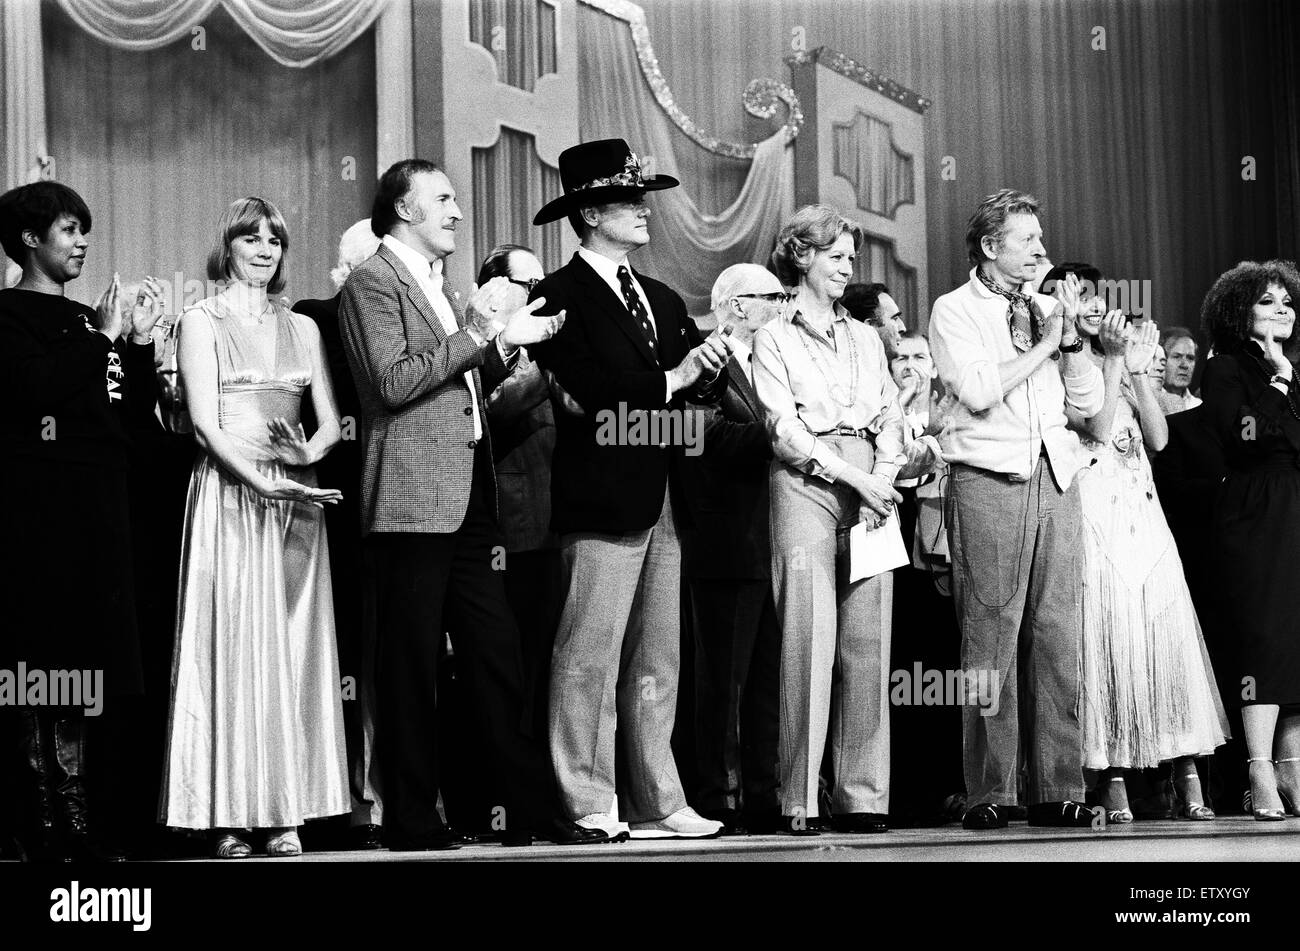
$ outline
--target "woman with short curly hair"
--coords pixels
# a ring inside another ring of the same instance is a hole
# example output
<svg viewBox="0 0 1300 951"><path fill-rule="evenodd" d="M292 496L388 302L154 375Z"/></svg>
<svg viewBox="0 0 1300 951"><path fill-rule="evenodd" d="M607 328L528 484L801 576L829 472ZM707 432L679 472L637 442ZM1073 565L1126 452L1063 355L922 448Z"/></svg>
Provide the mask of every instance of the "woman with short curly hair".
<svg viewBox="0 0 1300 951"><path fill-rule="evenodd" d="M828 206L812 205L798 210L781 231L771 261L779 280L796 289L784 312L759 329L754 341L755 386L766 415L775 457L770 471L773 587L782 625L779 757L783 822L788 833L807 833L818 816L819 770L829 728L834 772L832 803L837 831L884 832L889 790L889 708L886 695L892 606L892 574L849 582L845 533L861 518L871 530L881 526L900 497L891 486L904 454L902 415L881 340L872 327L851 319L839 301L851 276L863 232Z"/></svg>
<svg viewBox="0 0 1300 951"><path fill-rule="evenodd" d="M1227 463L1227 474L1218 491L1214 528L1224 629L1236 634L1234 680L1241 685L1242 717L1249 764L1250 800L1256 820L1277 820L1300 813L1300 619L1292 592L1294 565L1300 561L1300 401L1293 368L1281 345L1293 337L1300 277L1293 262L1245 260L1219 277L1205 298L1201 317L1216 354L1207 365L1201 387L1206 416Z"/></svg>

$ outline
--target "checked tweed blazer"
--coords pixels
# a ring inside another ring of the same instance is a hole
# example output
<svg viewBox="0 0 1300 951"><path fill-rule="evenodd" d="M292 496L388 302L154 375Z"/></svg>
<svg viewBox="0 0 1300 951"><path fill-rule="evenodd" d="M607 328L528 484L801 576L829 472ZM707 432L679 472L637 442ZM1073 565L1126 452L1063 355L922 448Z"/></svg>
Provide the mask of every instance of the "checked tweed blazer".
<svg viewBox="0 0 1300 951"><path fill-rule="evenodd" d="M382 245L374 255L351 272L341 294L339 327L360 400L363 455L360 494L362 535L372 532L451 533L460 528L467 510L476 448L470 393L463 373L474 372L484 439L490 439L484 398L509 374L494 343L479 346L464 328L464 317L457 294L448 296L460 330L449 337L416 278L387 246Z"/></svg>

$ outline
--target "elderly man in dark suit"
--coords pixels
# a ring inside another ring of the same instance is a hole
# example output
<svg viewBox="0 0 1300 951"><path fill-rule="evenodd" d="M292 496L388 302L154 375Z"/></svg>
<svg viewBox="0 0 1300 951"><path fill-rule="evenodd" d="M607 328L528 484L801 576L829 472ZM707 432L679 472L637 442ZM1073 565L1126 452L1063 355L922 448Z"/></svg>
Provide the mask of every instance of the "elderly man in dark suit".
<svg viewBox="0 0 1300 951"><path fill-rule="evenodd" d="M533 289L534 299L547 299L546 312L566 312L566 326L553 340L530 349L533 356L583 411L558 413L552 482L552 529L559 534L568 592L553 654L549 721L551 748L563 808L578 825L620 838L630 831L615 816L615 723L626 757L617 793L619 810L636 838L697 838L717 835L723 826L689 809L669 744L675 717L680 647L680 547L675 516L687 514L680 492L680 465L696 419L685 407L686 390L699 402L714 403L725 384L726 341L719 333L704 341L675 291L627 266L627 254L648 243L646 192L679 184L668 176L643 177L640 163L623 140L587 142L564 151L558 161L565 193L537 212L534 225L568 216L582 243L572 260Z"/></svg>
<svg viewBox="0 0 1300 951"><path fill-rule="evenodd" d="M684 535L683 550L693 616L698 793L695 799L703 815L724 822L724 834L774 832L779 824L778 779L780 627L771 587L768 474L772 453L762 409L753 386L752 347L754 332L780 312L788 297L777 277L760 265L745 263L725 268L714 284L711 297L712 312L720 328L731 328L732 355L728 363L728 379L719 404L707 411L702 454L685 460L686 493L694 526Z"/></svg>
<svg viewBox="0 0 1300 951"><path fill-rule="evenodd" d="M526 844L536 832L570 843L604 838L566 823L548 825L550 803L544 756L523 734L523 689L518 633L491 556L500 542L490 437L484 424L484 397L509 373L519 347L547 339L562 325L564 315L538 316L540 302L523 308L520 290L501 278L476 291L465 314L456 295L443 288L442 262L455 250L456 226L462 217L449 178L431 162L411 158L395 164L382 175L371 215L372 229L382 242L376 254L352 272L344 286L340 314L344 342L361 403L364 452L361 486L361 523L370 559L377 632L378 751L385 799L384 838L390 849L429 850L455 845L435 808L438 791L436 668L443 632L448 630L476 706L475 717L492 751L495 828L508 844Z"/></svg>

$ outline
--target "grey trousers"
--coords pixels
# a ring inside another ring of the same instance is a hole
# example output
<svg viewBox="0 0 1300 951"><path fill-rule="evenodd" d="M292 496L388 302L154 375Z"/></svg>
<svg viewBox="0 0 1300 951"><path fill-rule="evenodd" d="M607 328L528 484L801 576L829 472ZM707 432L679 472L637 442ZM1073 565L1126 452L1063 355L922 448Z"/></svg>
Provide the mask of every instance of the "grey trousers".
<svg viewBox="0 0 1300 951"><path fill-rule="evenodd" d="M1077 481L1064 493L1057 487L1046 459L1041 457L1029 481L1016 482L1003 475L959 464L952 466L947 512L956 606L962 634L962 665L967 675L983 671L998 686L987 709L969 703L963 707L963 760L968 803L1016 804L1019 751L1023 742L1028 773L1027 790L1029 804L1083 799L1082 736L1079 716L1081 647L1081 513Z"/></svg>
<svg viewBox="0 0 1300 951"><path fill-rule="evenodd" d="M623 745L625 767L618 793L620 819L631 822L658 821L687 805L670 744L675 717L680 656L681 554L670 502L666 496L658 523L650 530L624 535L576 533L561 537L562 558L567 596L554 647L550 685L549 738L561 802L570 819L611 811L615 793L615 728Z"/></svg>
<svg viewBox="0 0 1300 951"><path fill-rule="evenodd" d="M892 609L892 572L848 585L847 528L858 520L860 498L854 490L803 474L790 466L774 462L770 475L773 584L778 614L782 623L779 761L781 813L786 816L818 817L819 771L829 731L834 782L832 805L834 813L889 812L889 712L887 687ZM847 461L870 472L873 459L872 443L854 437L822 437Z"/></svg>

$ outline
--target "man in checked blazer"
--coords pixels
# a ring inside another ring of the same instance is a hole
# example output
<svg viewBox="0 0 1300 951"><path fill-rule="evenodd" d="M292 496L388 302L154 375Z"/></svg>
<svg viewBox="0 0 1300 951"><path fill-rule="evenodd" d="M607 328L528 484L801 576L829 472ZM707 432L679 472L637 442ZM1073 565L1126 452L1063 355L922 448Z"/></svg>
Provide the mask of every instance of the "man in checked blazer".
<svg viewBox="0 0 1300 951"><path fill-rule="evenodd" d="M458 295L444 290L442 263L455 249L455 228L462 217L449 178L431 162L411 158L393 165L381 178L371 214L372 229L382 240L377 253L352 271L342 291L340 330L360 398L364 447L360 504L368 567L366 583L376 611L377 750L385 797L383 841L392 850L424 850L454 847L455 838L438 817L436 668L444 631L450 633L484 739L495 771L487 780L497 792L493 826L508 844L527 844L535 833L564 842L598 841L605 836L564 823L553 824L553 799L543 747L523 736L524 699L519 635L492 558L501 538L497 523L495 484L484 398L511 371L519 347L548 339L562 324L565 315L537 316L539 302L524 308L522 291L500 278L475 291L464 313Z"/></svg>
<svg viewBox="0 0 1300 951"><path fill-rule="evenodd" d="M534 225L568 216L582 243L573 260L534 287L533 297L548 300L545 311L567 313L565 328L552 340L529 349L532 356L578 404L583 415L557 411L552 477L552 529L559 534L567 593L553 656L549 716L551 751L566 819L617 838L695 838L716 836L723 827L688 808L670 746L675 715L680 649L680 548L676 518L688 516L680 488L687 390L696 402L715 403L726 382L727 338L717 333L704 342L676 292L627 266L628 253L648 243L646 192L679 184L668 176L643 177L639 161L623 140L588 142L561 152L558 165L565 192L535 216ZM615 723L625 756L617 791L620 815L632 828L615 819Z"/></svg>

